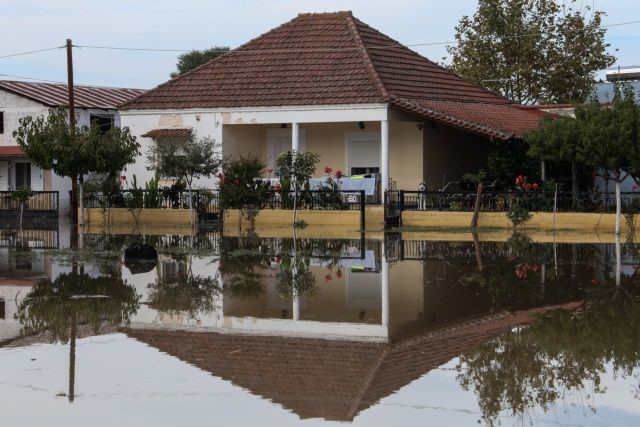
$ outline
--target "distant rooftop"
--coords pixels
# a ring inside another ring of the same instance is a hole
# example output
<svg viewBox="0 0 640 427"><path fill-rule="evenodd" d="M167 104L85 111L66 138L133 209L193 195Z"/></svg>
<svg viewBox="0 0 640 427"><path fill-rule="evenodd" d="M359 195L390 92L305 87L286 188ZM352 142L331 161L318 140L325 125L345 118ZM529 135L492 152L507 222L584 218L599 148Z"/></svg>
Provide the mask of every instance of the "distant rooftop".
<svg viewBox="0 0 640 427"><path fill-rule="evenodd" d="M623 81L640 80L640 64L635 66L615 66L611 67L606 70L606 77L607 81Z"/></svg>
<svg viewBox="0 0 640 427"><path fill-rule="evenodd" d="M596 83L594 91L600 103L608 103L612 102L614 94L614 90L615 84L612 82L599 82L601 83ZM640 80L636 80L634 81L629 81L625 82L633 88L636 95L636 102L640 104Z"/></svg>
<svg viewBox="0 0 640 427"><path fill-rule="evenodd" d="M75 107L80 108L117 109L118 105L125 103L144 93L146 90L138 89L105 87L74 85ZM50 83L39 83L19 81L0 80L0 88L22 96L50 107L68 106L68 87L66 84Z"/></svg>

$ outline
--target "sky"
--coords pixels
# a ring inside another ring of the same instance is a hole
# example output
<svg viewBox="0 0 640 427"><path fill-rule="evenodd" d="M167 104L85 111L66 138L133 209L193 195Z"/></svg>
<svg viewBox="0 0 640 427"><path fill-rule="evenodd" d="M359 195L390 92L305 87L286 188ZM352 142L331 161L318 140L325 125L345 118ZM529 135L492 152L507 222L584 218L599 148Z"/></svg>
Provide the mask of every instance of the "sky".
<svg viewBox="0 0 640 427"><path fill-rule="evenodd" d="M404 44L444 42L453 40L456 25L463 15L473 15L478 0L278 0L117 0L105 1L83 0L0 0L0 79L16 79L5 75L19 76L57 81L66 81L66 55L63 49L6 58L2 56L20 52L62 46L69 37L75 45L189 50L220 46L235 47L293 18L299 13L351 10L357 18ZM150 52L77 48L74 52L75 82L79 84L143 88L151 88L166 81L175 69L176 58L181 52ZM640 23L609 27L606 41L612 45L610 49L618 58L618 65L640 65ZM605 25L640 20L640 9L636 0L580 0L606 12ZM413 48L419 53L439 63L446 54L446 46L438 45Z"/></svg>

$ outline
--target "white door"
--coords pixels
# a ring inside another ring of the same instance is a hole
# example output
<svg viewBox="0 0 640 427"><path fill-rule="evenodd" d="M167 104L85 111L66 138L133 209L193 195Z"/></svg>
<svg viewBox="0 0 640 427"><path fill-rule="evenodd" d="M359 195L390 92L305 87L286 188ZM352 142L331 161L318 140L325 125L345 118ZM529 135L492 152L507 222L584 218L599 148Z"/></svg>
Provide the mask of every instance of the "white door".
<svg viewBox="0 0 640 427"><path fill-rule="evenodd" d="M43 178L43 170L35 165L31 164L31 189L34 191L44 191Z"/></svg>
<svg viewBox="0 0 640 427"><path fill-rule="evenodd" d="M9 174L8 165L8 161L0 161L0 191L8 191L8 185L9 183L8 178Z"/></svg>
<svg viewBox="0 0 640 427"><path fill-rule="evenodd" d="M346 170L348 175L357 175L373 173L380 173L381 154L380 135L376 132L357 132L357 133L347 133L346 155L347 161Z"/></svg>
<svg viewBox="0 0 640 427"><path fill-rule="evenodd" d="M267 160L268 168L274 168L276 162L280 154L291 151L292 145L292 129L268 129ZM306 130L301 128L299 133L300 137L299 146L300 151L304 152L306 148Z"/></svg>

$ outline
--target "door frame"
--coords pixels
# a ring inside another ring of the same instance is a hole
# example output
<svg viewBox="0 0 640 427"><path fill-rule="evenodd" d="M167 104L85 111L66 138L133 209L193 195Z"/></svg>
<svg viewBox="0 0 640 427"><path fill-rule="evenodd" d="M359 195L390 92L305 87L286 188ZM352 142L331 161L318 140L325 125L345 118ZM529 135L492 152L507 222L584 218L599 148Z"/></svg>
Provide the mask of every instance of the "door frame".
<svg viewBox="0 0 640 427"><path fill-rule="evenodd" d="M380 132L370 131L363 131L359 132L345 132L345 167L344 171L345 175L350 176L351 174L351 143L354 141L358 141L374 139L376 142L377 140L379 154L381 153L381 147ZM380 156L378 156L378 167L381 168L381 161Z"/></svg>
<svg viewBox="0 0 640 427"><path fill-rule="evenodd" d="M275 164L279 153L276 153L276 140L282 137L287 137L292 138L292 128L269 128L267 131L267 167L270 168L275 169ZM300 137L299 145L300 151L304 152L306 149L306 129L301 127L299 128L299 139Z"/></svg>

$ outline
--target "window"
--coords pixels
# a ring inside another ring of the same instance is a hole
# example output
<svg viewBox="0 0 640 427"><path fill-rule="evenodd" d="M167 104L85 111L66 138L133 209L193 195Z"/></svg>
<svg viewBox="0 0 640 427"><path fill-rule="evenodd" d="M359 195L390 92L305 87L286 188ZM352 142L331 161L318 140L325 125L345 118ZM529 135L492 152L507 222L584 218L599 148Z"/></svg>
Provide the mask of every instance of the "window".
<svg viewBox="0 0 640 427"><path fill-rule="evenodd" d="M92 125L94 124L98 126L101 134L103 135L113 128L114 124L114 119L113 115L106 115L90 114L90 121Z"/></svg>
<svg viewBox="0 0 640 427"><path fill-rule="evenodd" d="M15 164L15 189L27 188L31 189L31 164L29 163L19 162Z"/></svg>
<svg viewBox="0 0 640 427"><path fill-rule="evenodd" d="M3 134L4 132L4 112L2 111L0 111L0 134Z"/></svg>

